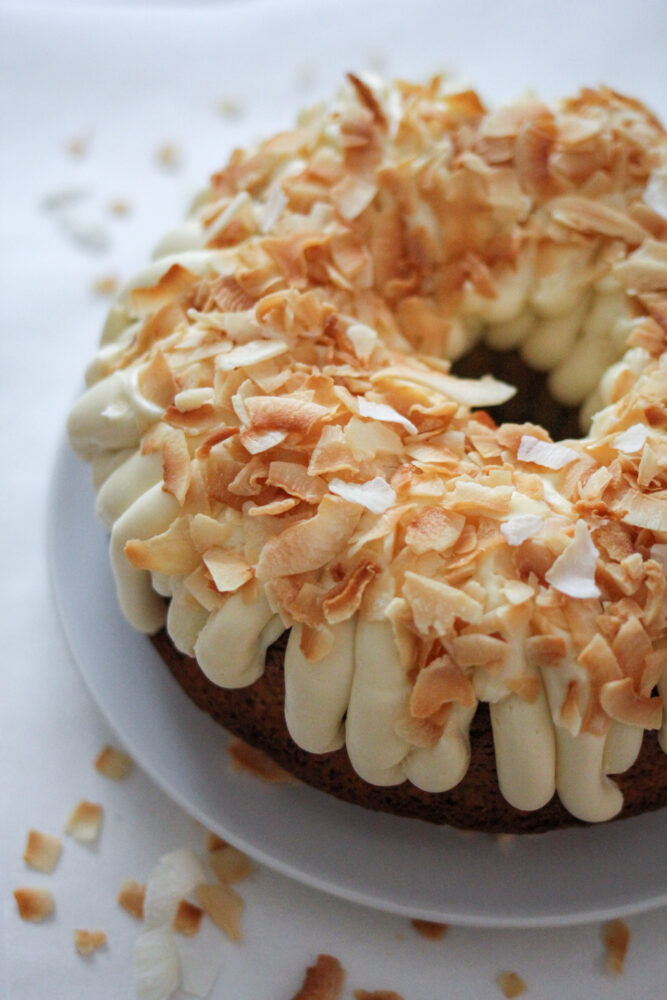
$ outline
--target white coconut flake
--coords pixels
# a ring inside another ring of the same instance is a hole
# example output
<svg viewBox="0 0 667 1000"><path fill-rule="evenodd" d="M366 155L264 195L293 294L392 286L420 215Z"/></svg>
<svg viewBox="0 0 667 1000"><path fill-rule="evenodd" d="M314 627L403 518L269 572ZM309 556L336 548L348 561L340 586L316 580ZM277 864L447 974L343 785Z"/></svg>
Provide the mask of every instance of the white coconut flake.
<svg viewBox="0 0 667 1000"><path fill-rule="evenodd" d="M238 346L224 354L219 355L216 360L216 368L220 371L231 371L240 368L247 368L283 354L287 349L287 344L281 340L254 340Z"/></svg>
<svg viewBox="0 0 667 1000"><path fill-rule="evenodd" d="M530 435L523 435L521 440L517 456L520 461L529 462L555 470L559 470L578 459L580 455L575 450L553 442L547 442Z"/></svg>
<svg viewBox="0 0 667 1000"><path fill-rule="evenodd" d="M270 190L269 194L262 208L260 222L260 229L262 233L266 233L272 229L288 203L288 199L280 184L276 183Z"/></svg>
<svg viewBox="0 0 667 1000"><path fill-rule="evenodd" d="M167 1000L180 984L180 969L178 953L172 931L166 927L158 927L143 932L135 941L134 950L134 979L137 1000Z"/></svg>
<svg viewBox="0 0 667 1000"><path fill-rule="evenodd" d="M657 561L667 576L667 544L657 543L651 547L650 552L651 558Z"/></svg>
<svg viewBox="0 0 667 1000"><path fill-rule="evenodd" d="M651 176L642 196L643 201L650 209L667 221L667 170L662 169L654 172Z"/></svg>
<svg viewBox="0 0 667 1000"><path fill-rule="evenodd" d="M530 538L535 536L542 528L544 524L543 518L532 514L519 514L508 518L505 522L500 525L500 529L510 546L518 546Z"/></svg>
<svg viewBox="0 0 667 1000"><path fill-rule="evenodd" d="M205 230L206 234L206 239L210 241L220 234L233 220L238 213L247 205L252 203L252 199L246 190L242 190L234 197L227 207L223 210L215 221Z"/></svg>
<svg viewBox="0 0 667 1000"><path fill-rule="evenodd" d="M360 417L367 417L381 421L400 424L404 427L412 434L418 434L418 429L411 421L388 404L374 402L367 400L363 395L357 398Z"/></svg>
<svg viewBox="0 0 667 1000"><path fill-rule="evenodd" d="M358 323L353 323L346 329L346 336L350 341L353 347L354 352L359 359L365 361L369 359L378 343L378 336L376 330L366 324Z"/></svg>
<svg viewBox="0 0 667 1000"><path fill-rule="evenodd" d="M223 964L218 942L206 939L200 933L195 941L176 941L180 960L181 980L181 988L184 993L202 998L208 997L212 990L220 973Z"/></svg>
<svg viewBox="0 0 667 1000"><path fill-rule="evenodd" d="M179 849L162 856L147 880L144 907L144 922L147 929L171 925L180 900L193 891L196 886L206 881L206 875L199 859L195 853L188 849Z"/></svg>
<svg viewBox="0 0 667 1000"><path fill-rule="evenodd" d="M557 590L573 598L586 599L600 597L600 591L595 582L595 573L598 551L591 540L587 523L580 519L576 524L573 538L546 574L546 580Z"/></svg>
<svg viewBox="0 0 667 1000"><path fill-rule="evenodd" d="M346 482L341 479L333 479L329 484L330 491L344 499L361 505L377 514L381 514L396 503L397 498L395 492L384 479L378 476L370 481L360 484Z"/></svg>
<svg viewBox="0 0 667 1000"><path fill-rule="evenodd" d="M636 453L642 449L648 436L648 427L639 423L633 425L627 429L613 440L613 447L622 452L628 454Z"/></svg>

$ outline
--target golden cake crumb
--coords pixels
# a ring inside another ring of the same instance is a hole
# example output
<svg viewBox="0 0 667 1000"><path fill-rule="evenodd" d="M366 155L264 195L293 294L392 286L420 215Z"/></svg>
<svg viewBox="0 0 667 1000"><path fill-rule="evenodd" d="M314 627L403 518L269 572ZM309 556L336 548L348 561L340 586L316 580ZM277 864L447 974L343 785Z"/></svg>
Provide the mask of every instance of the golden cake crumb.
<svg viewBox="0 0 667 1000"><path fill-rule="evenodd" d="M71 811L64 830L80 842L89 844L95 842L99 835L102 821L103 809L101 805L83 800Z"/></svg>
<svg viewBox="0 0 667 1000"><path fill-rule="evenodd" d="M25 862L32 868L47 874L53 872L59 860L62 848L62 842L59 838L31 829L28 834L27 843L23 857Z"/></svg>
<svg viewBox="0 0 667 1000"><path fill-rule="evenodd" d="M602 936L606 951L606 967L608 971L618 975L622 974L630 938L630 931L624 920L616 919L606 923L603 928Z"/></svg>
<svg viewBox="0 0 667 1000"><path fill-rule="evenodd" d="M199 907L186 900L181 900L173 921L173 929L178 932L186 936L193 936L199 929L204 911Z"/></svg>
<svg viewBox="0 0 667 1000"><path fill-rule="evenodd" d="M525 982L516 972L508 971L503 971L497 977L497 982L504 996L511 999L519 996L526 992L527 987Z"/></svg>
<svg viewBox="0 0 667 1000"><path fill-rule="evenodd" d="M240 942L242 937L240 922L245 901L232 889L225 885L219 884L201 884L196 889L196 896L204 911L217 926L234 941Z"/></svg>
<svg viewBox="0 0 667 1000"><path fill-rule="evenodd" d="M293 1000L337 1000L341 994L345 972L339 961L333 956L326 954L319 954L315 964L306 969L303 983L299 991L294 995Z"/></svg>
<svg viewBox="0 0 667 1000"><path fill-rule="evenodd" d="M132 770L134 765L133 759L127 753L107 744L100 752L94 763L96 770L105 776L113 780L121 780L127 777Z"/></svg>
<svg viewBox="0 0 667 1000"><path fill-rule="evenodd" d="M96 950L105 945L107 941L107 936L105 932L100 930L91 931L83 929L76 929L73 935L75 947L77 951L80 955L86 956L91 954Z"/></svg>
<svg viewBox="0 0 667 1000"><path fill-rule="evenodd" d="M447 924L443 923L419 919L413 919L411 922L416 931L424 937L431 940L441 940L445 935L449 929Z"/></svg>
<svg viewBox="0 0 667 1000"><path fill-rule="evenodd" d="M38 923L43 921L55 911L55 900L50 890L41 888L19 887L13 892L16 900L20 918L26 921Z"/></svg>

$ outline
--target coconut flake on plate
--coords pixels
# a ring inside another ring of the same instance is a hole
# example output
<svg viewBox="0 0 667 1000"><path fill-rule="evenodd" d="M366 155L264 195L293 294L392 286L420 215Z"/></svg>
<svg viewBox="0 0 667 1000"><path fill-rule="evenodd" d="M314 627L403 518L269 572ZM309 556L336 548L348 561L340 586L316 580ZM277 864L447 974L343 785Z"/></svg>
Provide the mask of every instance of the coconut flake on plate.
<svg viewBox="0 0 667 1000"><path fill-rule="evenodd" d="M509 518L500 525L500 530L510 546L516 546L520 545L525 541L534 536L541 530L544 525L544 520L537 515L529 514L518 514Z"/></svg>
<svg viewBox="0 0 667 1000"><path fill-rule="evenodd" d="M134 943L134 980L137 1000L167 1000L180 984L180 965L178 952L172 931L166 927L155 927L140 934Z"/></svg>
<svg viewBox="0 0 667 1000"><path fill-rule="evenodd" d="M376 476L371 480L360 484L347 482L337 478L331 480L329 484L330 491L341 498L360 505L377 514L382 514L397 502L396 493L382 477Z"/></svg>
<svg viewBox="0 0 667 1000"><path fill-rule="evenodd" d="M42 922L55 911L55 901L52 892L46 888L20 887L13 892L17 904L19 915L23 920L36 923Z"/></svg>
<svg viewBox="0 0 667 1000"><path fill-rule="evenodd" d="M238 942L242 941L241 917L244 906L244 900L236 892L227 885L221 883L209 884L203 883L197 886L196 895L199 903L209 918L229 937L234 941Z"/></svg>
<svg viewBox="0 0 667 1000"><path fill-rule="evenodd" d="M86 956L91 954L96 950L105 945L107 941L107 936L105 932L100 930L91 931L84 929L76 929L73 933L73 937L75 948L80 955Z"/></svg>
<svg viewBox="0 0 667 1000"><path fill-rule="evenodd" d="M400 424L404 427L412 434L418 434L418 429L411 421L388 404L374 402L361 395L358 400L359 415L381 421Z"/></svg>
<svg viewBox="0 0 667 1000"><path fill-rule="evenodd" d="M612 443L613 447L617 450L628 454L632 454L640 451L646 442L648 436L649 428L643 424L637 423L628 428L614 439Z"/></svg>
<svg viewBox="0 0 667 1000"><path fill-rule="evenodd" d="M101 805L82 800L72 811L69 816L65 828L66 832L82 843L93 843L99 835L101 827L103 812Z"/></svg>
<svg viewBox="0 0 667 1000"><path fill-rule="evenodd" d="M54 871L60 857L62 846L60 838L31 829L28 834L27 843L23 857L28 866L48 875Z"/></svg>
<svg viewBox="0 0 667 1000"><path fill-rule="evenodd" d="M116 781L123 780L129 775L133 768L134 762L131 756L124 752L110 745L106 745L100 752L94 763L95 769L104 776Z"/></svg>
<svg viewBox="0 0 667 1000"><path fill-rule="evenodd" d="M147 880L144 904L144 915L146 926L149 929L172 924L181 900L195 889L197 885L206 881L206 876L201 862L195 853L189 849L181 848L163 855Z"/></svg>
<svg viewBox="0 0 667 1000"><path fill-rule="evenodd" d="M218 355L216 359L216 370L221 371L231 371L241 368L248 368L281 355L287 351L287 344L281 340L275 339L273 340L255 340L244 343L223 354Z"/></svg>
<svg viewBox="0 0 667 1000"><path fill-rule="evenodd" d="M554 470L560 470L580 457L577 451L557 443L545 441L530 435L522 435L517 455L518 460L535 464Z"/></svg>
<svg viewBox="0 0 667 1000"><path fill-rule="evenodd" d="M546 580L557 590L571 597L583 599L600 597L600 591L595 582L596 563L599 553L591 539L588 527L585 521L579 519L575 526L574 537L555 561L545 576Z"/></svg>

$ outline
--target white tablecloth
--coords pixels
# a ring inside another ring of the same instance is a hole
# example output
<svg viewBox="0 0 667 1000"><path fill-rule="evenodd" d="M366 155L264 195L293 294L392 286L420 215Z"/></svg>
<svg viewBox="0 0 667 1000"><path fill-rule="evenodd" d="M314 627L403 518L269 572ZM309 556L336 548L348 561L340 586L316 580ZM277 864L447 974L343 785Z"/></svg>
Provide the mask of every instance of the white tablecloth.
<svg viewBox="0 0 667 1000"><path fill-rule="evenodd" d="M0 602L3 612L3 696L0 700L2 900L0 995L15 1000L108 1000L133 997L131 953L138 926L114 901L122 879L144 879L161 854L180 845L203 851L202 829L152 785L139 769L118 785L100 776L91 765L101 746L115 740L83 686L59 628L49 585L44 539L51 470L67 413L96 340L107 304L92 288L98 279L127 276L144 261L157 235L180 218L193 191L234 145L288 124L299 104L330 91L346 69L372 66L407 75L453 65L497 96L510 96L534 81L550 95L604 78L667 109L663 88L667 20L659 3L557 4L540 13L529 5L470 3L464 20L461 5L340 4L340 19L327 6L321 19L294 0L287 4L235 4L184 9L7 4L0 6L3 141L1 157L2 239L0 330L3 449ZM518 969L535 997L633 998L659 994L667 979L667 913L663 910L629 918L632 938L624 976L613 981L604 970L599 925L554 930L500 931L453 928L440 943L420 939L407 920L342 903L261 868L241 889L246 905L244 944L210 938L224 960L214 998L274 1000L292 997L318 951L334 953L347 969L346 997L356 988L397 990L409 1000L499 997L495 976L503 969ZM103 803L106 817L100 842L89 849L66 837L62 859L52 876L27 870L22 856L29 827L60 835L69 810L83 797ZM41 926L20 921L11 892L18 885L48 885L56 895L56 914ZM87 960L74 953L73 928L105 929L109 945ZM165 143L175 147L178 164L169 171L155 161ZM255 26L273 17L274 30L256 43ZM110 212L112 201L128 202L129 215Z"/></svg>

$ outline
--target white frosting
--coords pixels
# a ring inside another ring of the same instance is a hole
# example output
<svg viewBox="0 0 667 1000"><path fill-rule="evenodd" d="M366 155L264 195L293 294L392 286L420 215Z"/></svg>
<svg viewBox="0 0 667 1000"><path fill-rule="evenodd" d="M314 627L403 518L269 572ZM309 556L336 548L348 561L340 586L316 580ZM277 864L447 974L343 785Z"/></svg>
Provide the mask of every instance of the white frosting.
<svg viewBox="0 0 667 1000"><path fill-rule="evenodd" d="M622 774L635 763L640 752L645 731L641 727L627 725L612 720L607 734L603 762L604 771L608 774Z"/></svg>
<svg viewBox="0 0 667 1000"><path fill-rule="evenodd" d="M467 708L459 704L454 704L440 739L433 746L415 749L411 751L404 765L404 774L413 784L425 791L433 793L445 792L458 784L466 774L470 760L469 726L476 708Z"/></svg>
<svg viewBox="0 0 667 1000"><path fill-rule="evenodd" d="M510 694L501 700L490 705L490 710L499 787L505 799L518 810L538 810L551 799L556 789L556 743L549 705L542 689L536 700L531 703L514 694Z"/></svg>
<svg viewBox="0 0 667 1000"><path fill-rule="evenodd" d="M68 432L72 446L82 458L91 459L101 451L137 447L144 432L162 416L163 409L145 398L138 389L138 368L117 371L96 383L84 393L71 410L68 422Z"/></svg>
<svg viewBox="0 0 667 1000"><path fill-rule="evenodd" d="M556 772L556 787L563 806L574 816L586 822L602 822L612 818L622 809L623 797L619 789L605 774L603 762L606 737L584 732L574 736L562 726L556 726L557 759Z"/></svg>
<svg viewBox="0 0 667 1000"><path fill-rule="evenodd" d="M237 592L229 597L220 609L211 613L194 644L194 651L201 669L210 680L223 687L232 689L247 686L263 674L266 650L280 635L284 629L281 619L274 614L263 594L256 600L246 604L241 593Z"/></svg>
<svg viewBox="0 0 667 1000"><path fill-rule="evenodd" d="M136 500L151 487L162 480L162 460L160 452L154 452L144 455L138 450L112 471L100 487L96 500L96 514L107 528L111 528L115 522L127 509Z"/></svg>

